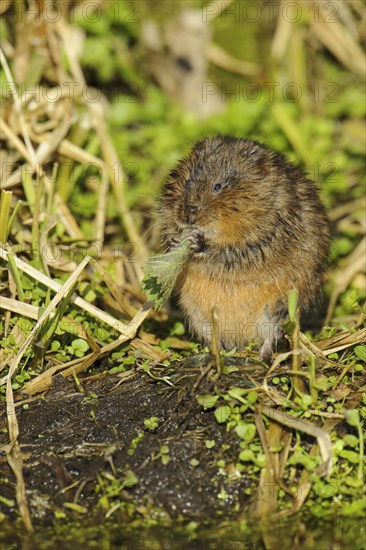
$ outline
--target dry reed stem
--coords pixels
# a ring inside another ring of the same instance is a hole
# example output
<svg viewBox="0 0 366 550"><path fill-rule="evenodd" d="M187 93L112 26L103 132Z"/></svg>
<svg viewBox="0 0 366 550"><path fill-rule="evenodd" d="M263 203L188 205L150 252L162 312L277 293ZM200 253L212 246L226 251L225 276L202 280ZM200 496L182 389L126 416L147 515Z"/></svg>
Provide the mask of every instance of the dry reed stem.
<svg viewBox="0 0 366 550"><path fill-rule="evenodd" d="M259 74L260 68L258 64L240 59L235 58L229 54L222 48L212 42L207 45L205 52L208 61L225 70L246 76L254 76Z"/></svg>
<svg viewBox="0 0 366 550"><path fill-rule="evenodd" d="M127 324L126 334L122 334L118 339L87 355L82 358L73 360L58 366L52 367L24 385L23 390L27 395L33 395L47 390L52 385L52 377L60 371L65 378L74 374L79 374L88 368L98 359L102 356L112 351L128 340L134 338L137 331L152 309L149 307L145 306L139 310L131 321Z"/></svg>
<svg viewBox="0 0 366 550"><path fill-rule="evenodd" d="M0 129L6 137L15 148L22 155L29 165L30 171L38 175L42 174L41 180L45 185L45 189L49 195L52 191L49 178L45 176L41 168L41 164L48 161L48 157L55 149L69 127L69 121L66 121L58 130L53 137L53 140L48 142L47 146L43 142L37 150L38 159L36 164L33 163L33 160L28 150L23 143L3 119L0 119ZM83 239L83 235L78 226L68 207L64 202L58 193L55 193L54 200L57 208L60 221L64 226L69 235L75 238ZM10 188L21 182L22 176L22 168L19 168L6 182L1 183L1 188L5 189Z"/></svg>
<svg viewBox="0 0 366 550"><path fill-rule="evenodd" d="M39 160L34 149L31 141L28 134L23 114L20 100L14 80L7 61L6 57L1 48L0 49L0 61L3 67L8 82L11 86L15 110L16 110L24 141L32 166L39 177L43 176L43 171L40 165Z"/></svg>
<svg viewBox="0 0 366 550"><path fill-rule="evenodd" d="M0 297L0 308L10 312L16 313L23 316L37 321L39 319L42 309L38 307L10 298ZM92 344L92 341L81 324L70 318L66 317L62 317L62 321L66 322L77 330L73 334L85 339ZM7 355L3 364L2 361L2 354L0 349L0 371L4 368L11 359L11 356ZM7 381L7 375L0 379L0 387ZM51 312L50 316L51 320L55 314ZM20 346L24 342L25 336L21 343L17 342ZM61 366L65 367L66 363ZM15 332L18 332L18 328Z"/></svg>
<svg viewBox="0 0 366 550"><path fill-rule="evenodd" d="M81 262L75 271L59 289L54 297L44 311L28 336L20 348L10 367L7 377L7 401L9 414L11 415L11 405L9 409L9 402L12 402L13 398L11 382L12 377L18 366L25 352L38 333L44 322L51 314L57 305L68 293L72 288L79 276L91 259L91 258L87 256ZM10 440L16 439L19 433L17 426L13 426L10 421Z"/></svg>
<svg viewBox="0 0 366 550"><path fill-rule="evenodd" d="M345 216L352 214L357 208L361 211L366 211L366 197L362 197L350 201L344 204L338 206L328 213L328 216L331 222L335 222L341 219Z"/></svg>
<svg viewBox="0 0 366 550"><path fill-rule="evenodd" d="M98 319L104 322L122 334L126 334L128 325L124 324L114 317L105 312L78 296L72 296L71 301L76 305L85 311L86 311ZM57 292L61 289L61 285L26 263L14 256L14 260L18 268L25 273L47 287ZM7 252L0 246L0 256L3 260L7 260Z"/></svg>
<svg viewBox="0 0 366 550"><path fill-rule="evenodd" d="M276 517L279 518L286 517L298 512L302 507L306 500L310 492L311 488L313 484L312 477L312 473L305 469L304 469L301 474L298 484L296 499L294 499L293 504L291 509L286 509L281 511L276 514ZM328 419L323 423L322 429L325 433L329 434L340 421L341 419ZM315 443L311 448L309 454L314 457L317 455L318 451L317 445ZM342 419L345 417L342 414Z"/></svg>
<svg viewBox="0 0 366 550"><path fill-rule="evenodd" d="M265 467L261 470L257 493L257 497L254 501L251 507L250 514L253 517L264 517L270 515L276 507L277 503L278 489L278 485L276 482L277 475L274 460L276 460L274 453L270 453L269 435L267 439L264 423L258 409L255 414L254 419L260 442L266 458L266 462ZM272 422L267 433L270 434L271 429L278 427Z"/></svg>
<svg viewBox="0 0 366 550"><path fill-rule="evenodd" d="M366 72L366 59L361 47L352 36L346 26L338 21L329 21L326 5L330 3L325 0L319 0L318 4L319 10L319 20L315 20L311 12L309 17L311 29L313 33L322 44L346 67L360 76L365 76ZM310 11L312 5L306 0L301 0L301 4L305 10Z"/></svg>
<svg viewBox="0 0 366 550"><path fill-rule="evenodd" d="M135 338L130 342L130 347L133 351L137 350L141 353L141 357L145 359L150 359L159 363L160 363L166 359L171 355L171 351L161 351L157 348L154 347L150 344L139 338Z"/></svg>
<svg viewBox="0 0 366 550"><path fill-rule="evenodd" d="M137 245L137 255L142 264L146 261L149 255L146 246L137 229L126 201L124 190L126 178L122 167L111 139L107 131L105 121L100 111L94 103L89 106L95 116L95 125L100 141L103 156L107 165L110 179L116 201L116 205L122 224L125 228L130 241ZM142 280L143 276L141 267L137 263L134 267L138 272L139 279Z"/></svg>
<svg viewBox="0 0 366 550"><path fill-rule="evenodd" d="M288 47L293 30L294 26L289 19L279 16L277 20L275 32L272 40L271 49L271 54L275 59L280 60L284 55ZM283 13L281 9L281 13Z"/></svg>
<svg viewBox="0 0 366 550"><path fill-rule="evenodd" d="M96 156L84 150L80 147L71 142L67 139L63 139L59 147L58 152L62 155L82 164L82 163L95 165L99 167L101 171L106 170L106 166L103 160Z"/></svg>
<svg viewBox="0 0 366 550"><path fill-rule="evenodd" d="M40 308L21 301L10 298L4 297L0 297L0 309L2 309L13 312L31 319L37 320L39 315Z"/></svg>
<svg viewBox="0 0 366 550"><path fill-rule="evenodd" d="M333 352L336 347L342 347L344 348L361 343L366 339L366 328L362 328L355 332L348 331L340 333L336 335L331 337L325 338L316 342L317 345L323 352L326 355Z"/></svg>
<svg viewBox="0 0 366 550"><path fill-rule="evenodd" d="M251 517L263 517L274 513L276 508L279 488L281 488L293 498L293 494L289 490L284 484L282 479L286 466L292 439L292 433L275 422L271 422L266 434L263 421L259 413L259 407L256 412L255 419L257 429L266 457L266 466L261 470L257 494L258 498L253 503L250 510ZM280 445L284 445L281 453L275 452L271 452L271 448L277 449Z"/></svg>
<svg viewBox="0 0 366 550"><path fill-rule="evenodd" d="M101 174L101 184L98 191L99 196L98 200L97 210L95 218L94 243L100 251L104 242L105 225L106 221L107 199L109 188L109 180L108 175L104 169Z"/></svg>
<svg viewBox="0 0 366 550"><path fill-rule="evenodd" d="M365 261L366 255L366 236L349 255L346 260L346 265L343 264L339 270L336 276L335 286L330 298L326 317L325 324L328 324L332 318L335 306L339 297L348 287L358 273L364 273L366 269Z"/></svg>
<svg viewBox="0 0 366 550"><path fill-rule="evenodd" d="M224 12L234 1L235 0L221 0L220 2L214 1L209 4L208 3L205 7L205 16L207 24L208 24L213 20Z"/></svg>
<svg viewBox="0 0 366 550"><path fill-rule="evenodd" d="M124 188L125 175L111 139L107 130L103 112L101 107L97 104L85 101L91 115L93 123L99 137L103 156L106 162L112 187L116 200L116 205L122 224L125 228L131 242L137 244L137 253L142 263L148 258L148 252L144 242L140 236L126 202ZM84 87L86 87L86 82L75 51L72 47L72 40L69 39L68 34L70 30L64 21L60 20L55 23L59 34L63 39L63 44L74 78ZM141 281L143 276L141 266L136 266Z"/></svg>
<svg viewBox="0 0 366 550"><path fill-rule="evenodd" d="M29 129L34 140L41 142L36 154L27 131L27 126L21 111L21 101L15 90L14 95L14 102L19 118L19 122L24 136L25 146L14 133L8 131L9 127L4 120L3 131L9 139L30 165L32 171L42 175L41 163L49 160L50 155L57 150L61 154L68 154L72 148L73 158L77 150L77 161L82 162L96 162L101 169L102 184L99 195L99 201L95 226L95 236L97 245L102 245L104 238L106 203L109 183L111 179L116 198L117 208L122 223L125 227L130 240L138 245L138 255L143 262L147 257L147 249L136 228L130 212L126 204L122 187L124 176L122 168L106 129L102 111L99 107L85 100L98 134L109 165L93 156L89 155L63 139L68 131L71 121L71 116L62 118L55 132L51 142L46 135L41 136ZM85 80L76 55L71 46L72 40L68 39L71 31L66 22L60 21L58 25L53 25L49 35L53 46L55 50L56 31L63 40L64 48L69 59L72 72L76 79L82 86L86 86ZM55 202L60 214L60 219L69 234L75 238L82 239L83 235L66 205L59 196L55 193ZM21 173L18 169L1 187L8 188L21 183ZM7 69L9 82L14 83L10 70L2 52L1 60ZM139 269L139 278L143 277L140 269ZM65 97L69 94L64 91ZM49 186L46 191L50 192Z"/></svg>
<svg viewBox="0 0 366 550"><path fill-rule="evenodd" d="M99 273L102 277L114 299L120 307L121 311L127 313L131 318L135 315L137 311L136 307L131 304L120 289L120 288L114 281L109 273L99 262L95 261L94 264L95 268Z"/></svg>
<svg viewBox="0 0 366 550"><path fill-rule="evenodd" d="M319 467L319 475L330 475L332 469L331 454L332 448L329 434L323 429L303 419L299 419L279 410L262 405L261 408L262 412L269 418L287 427L303 432L316 438L318 443L323 462Z"/></svg>
<svg viewBox="0 0 366 550"><path fill-rule="evenodd" d="M302 333L300 333L300 340L302 352L308 357L313 354L319 362L321 364L332 363L326 357L323 351L318 348L316 344L312 342Z"/></svg>
<svg viewBox="0 0 366 550"><path fill-rule="evenodd" d="M3 118L0 118L0 130L5 136L12 144L15 148L24 158L29 164L34 173L36 169L33 163L33 160L29 152L29 151L25 145L20 139L12 130ZM6 183L0 187L4 188L4 189L8 187Z"/></svg>
<svg viewBox="0 0 366 550"><path fill-rule="evenodd" d="M315 5L307 0L299 0L301 5L309 14L309 25L311 33L317 38L322 45L326 48L346 67L350 70L361 76L366 75L366 62L364 53L361 46L357 41L357 24L349 8L345 2L338 2L338 7L333 16L328 12L334 3L330 3L326 0L318 0ZM287 14L291 6L288 0L282 0L278 18L275 33L272 40L271 49L272 56L277 60L281 60L289 47L292 37L296 31L296 26L289 19L282 16L283 12ZM340 17L341 22L334 17ZM313 11L315 6L317 11ZM362 14L358 12L360 18ZM295 2L293 8L296 8Z"/></svg>
<svg viewBox="0 0 366 550"><path fill-rule="evenodd" d="M44 322L53 310L72 288L80 274L91 258L86 257L74 272L60 289L47 307L12 361L7 376L6 397L7 415L9 434L9 443L5 448L8 462L16 478L16 499L23 523L27 531L31 532L33 530L28 503L25 491L25 486L22 468L23 462L18 441L19 431L19 427L16 416L14 402L14 398L12 386L12 378L25 352L38 333Z"/></svg>

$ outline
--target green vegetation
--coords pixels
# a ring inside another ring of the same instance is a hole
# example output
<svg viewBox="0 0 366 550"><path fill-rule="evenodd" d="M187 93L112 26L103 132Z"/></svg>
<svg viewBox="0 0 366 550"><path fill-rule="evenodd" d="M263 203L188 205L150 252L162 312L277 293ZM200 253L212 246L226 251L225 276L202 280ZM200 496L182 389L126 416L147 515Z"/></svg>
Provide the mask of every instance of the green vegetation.
<svg viewBox="0 0 366 550"><path fill-rule="evenodd" d="M160 391L189 395L192 414L211 420L218 431L191 436L209 457L218 502L231 502L230 482L247 478L246 498L270 484L276 487L271 497L242 515L239 532L257 534L247 523L246 513L283 518L299 511L316 518L363 518L366 509L364 436L366 417L365 374L366 350L365 305L366 300L364 162L364 35L361 23L364 12L363 3L297 2L298 14L284 11L286 2L269 12L268 2L258 1L258 15L248 0L220 2L177 1L91 2L64 2L63 18L58 23L41 13L36 16L27 2L3 2L0 81L2 107L0 133L2 152L0 212L0 354L1 444L10 469L0 478L13 491L0 499L0 523L16 508L28 532L33 527L23 470L28 458L21 445L22 423L17 417L48 392L60 374L73 383L73 392L80 393L96 427L102 392L85 390L88 381L114 377L117 387L141 380ZM156 208L164 177L197 138L218 133L258 139L302 166L317 184L329 213L333 236L325 287L328 306L324 327L317 334L299 332L296 296L290 297L288 336L292 349L301 348L300 363L290 351L276 354L272 366L264 372L254 342L244 349L222 353L193 342L175 313L163 306L180 268L174 257L182 258L182 247L157 257ZM130 463L115 472L112 457L114 450L103 450L112 472L93 472L98 513L109 520L118 511L125 522L140 529L142 521L165 528L169 512L147 501L139 507L131 496L140 483L140 474L130 466L147 440L158 445L148 458L168 475L175 462L175 446L163 434L169 419L150 409L140 414L127 446ZM60 522L88 515L91 510L75 501L53 509L53 517ZM202 455L191 455L185 464L194 480L202 464ZM196 537L197 524L193 521L183 527L178 519L176 533ZM200 41L192 57L192 27ZM258 372L245 377L247 363L258 366ZM178 15L191 7L189 26ZM164 295L160 287L167 272L171 277ZM150 256L144 284L147 300L142 288L143 268ZM161 276L151 272L157 262L166 274ZM155 301L156 311L145 301Z"/></svg>

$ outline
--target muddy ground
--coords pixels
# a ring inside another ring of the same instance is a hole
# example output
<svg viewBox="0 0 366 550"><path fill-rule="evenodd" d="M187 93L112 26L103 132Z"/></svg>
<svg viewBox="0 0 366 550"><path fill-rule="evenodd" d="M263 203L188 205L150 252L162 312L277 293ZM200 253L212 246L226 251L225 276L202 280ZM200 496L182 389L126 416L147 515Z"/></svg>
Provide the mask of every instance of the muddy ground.
<svg viewBox="0 0 366 550"><path fill-rule="evenodd" d="M247 513L257 493L258 475L235 475L235 464L238 459L240 440L235 433L216 421L212 410L205 411L197 401L197 396L207 393L224 392L233 387L252 387L254 379L261 381L267 369L258 365L240 366L238 371L223 376L217 381L209 374L209 357L196 357L192 365L192 359L171 366L168 370L170 384L152 377L154 371L148 372L134 368L123 379L116 375L95 375L80 379L81 385L57 375L49 392L33 398L18 395L17 416L20 428L19 440L24 461L24 474L35 533L31 538L25 535L16 509L13 477L4 454L0 455L1 494L0 509L5 518L0 528L0 547L5 549L46 550L55 548L162 549L263 549L270 550L299 548L306 550L342 548L362 549L364 530L359 520L350 519L323 524L311 518L307 524L301 516L292 517L284 523L260 524L257 519L247 522ZM3 430L0 436L0 446L7 443L7 433ZM0 411L0 426L6 426L5 410ZM224 472L216 463L225 459ZM207 441L216 443L208 449Z"/></svg>
<svg viewBox="0 0 366 550"><path fill-rule="evenodd" d="M88 514L102 516L117 503L117 508L112 513L116 520L123 516L165 514L172 518L185 517L192 519L203 519L217 515L233 516L249 504L245 491L254 482L245 476L229 479L219 473L216 460L224 458L227 464L235 464L240 450L238 437L216 422L212 411L205 411L197 402L196 395L213 392L215 388L223 391L234 384L247 387L251 385L242 373L223 377L216 383L204 375L204 369L178 364L170 380L175 386L151 378L147 373L136 372L131 379L123 381L116 376L109 375L81 380L82 386L79 391L74 381L67 381L60 375L55 378L53 386L45 395L17 408L17 416L20 428L20 445L24 460L24 473L31 509L38 522L47 524L66 506L70 511L75 504L86 509ZM0 458L1 478L12 478L4 454ZM10 482L4 487L6 499L14 499L14 486ZM144 421L152 417L156 418L157 427L146 427ZM1 433L0 445L7 443L7 433ZM215 446L208 450L205 441L215 441ZM5 415L3 411L0 422L5 424ZM1 510L8 515L9 506ZM15 506L9 513L16 515ZM256 365L256 376L261 371ZM219 498L224 489L225 498ZM253 375L253 367L248 370Z"/></svg>

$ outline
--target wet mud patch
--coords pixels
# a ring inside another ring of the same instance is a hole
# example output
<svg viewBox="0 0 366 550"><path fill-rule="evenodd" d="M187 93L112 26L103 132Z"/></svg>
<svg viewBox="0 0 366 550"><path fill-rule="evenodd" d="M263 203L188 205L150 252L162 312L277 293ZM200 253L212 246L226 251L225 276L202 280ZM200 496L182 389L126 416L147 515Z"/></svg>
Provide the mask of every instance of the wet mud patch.
<svg viewBox="0 0 366 550"><path fill-rule="evenodd" d="M169 382L154 379L145 373L135 372L130 379L122 380L114 376L93 377L83 380L79 389L74 382L66 381L61 375L56 378L53 387L43 396L17 407L17 416L20 428L19 440L24 462L24 474L31 511L36 524L46 524L58 517L110 517L117 521L131 520L136 517L150 517L182 518L202 520L209 517L233 517L249 503L247 495L256 481L245 475L236 476L234 466L240 451L238 437L216 421L212 411L205 411L197 401L197 395L222 391L233 385L233 374L214 381L206 376L203 369L191 368L176 365L174 374L169 377ZM5 485L5 496L8 502L14 501L14 507L1 507L5 515L15 517L16 511L13 483L9 482ZM12 478L4 454L1 458L1 477L8 480ZM246 387L252 384L239 372L234 385ZM7 433L2 433L0 443L5 445ZM227 475L231 468L234 475ZM5 422L5 413L0 420Z"/></svg>

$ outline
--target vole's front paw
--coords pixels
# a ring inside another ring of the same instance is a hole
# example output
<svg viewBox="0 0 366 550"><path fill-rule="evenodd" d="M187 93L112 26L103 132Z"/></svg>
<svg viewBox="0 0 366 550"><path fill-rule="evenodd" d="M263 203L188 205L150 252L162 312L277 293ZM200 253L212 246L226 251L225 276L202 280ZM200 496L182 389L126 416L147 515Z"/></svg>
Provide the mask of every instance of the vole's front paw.
<svg viewBox="0 0 366 550"><path fill-rule="evenodd" d="M206 246L205 243L205 238L203 232L197 229L195 229L189 234L187 238L191 241L190 251L194 253L195 254L199 254L203 252Z"/></svg>
<svg viewBox="0 0 366 550"><path fill-rule="evenodd" d="M180 239L178 237L174 237L169 241L166 252L169 252L173 250L178 247L181 243Z"/></svg>

